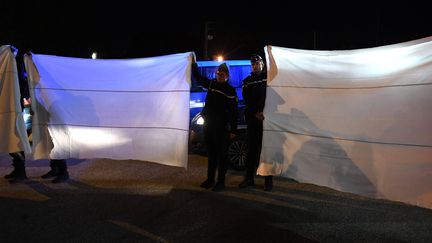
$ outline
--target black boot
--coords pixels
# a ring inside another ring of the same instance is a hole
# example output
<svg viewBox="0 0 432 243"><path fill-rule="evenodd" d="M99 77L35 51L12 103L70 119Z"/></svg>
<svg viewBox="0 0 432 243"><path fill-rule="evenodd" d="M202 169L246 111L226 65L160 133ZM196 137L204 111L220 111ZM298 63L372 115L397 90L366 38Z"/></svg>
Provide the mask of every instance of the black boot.
<svg viewBox="0 0 432 243"><path fill-rule="evenodd" d="M223 182L218 181L212 189L213 192L219 192L225 189L225 183Z"/></svg>
<svg viewBox="0 0 432 243"><path fill-rule="evenodd" d="M51 170L49 171L45 174L41 176L41 178L46 179L54 177L56 177L58 174L59 169L57 163L55 161L57 160L50 160L50 164Z"/></svg>
<svg viewBox="0 0 432 243"><path fill-rule="evenodd" d="M217 192L219 192L225 189L225 175L226 171L222 169L223 170L219 170L218 175L218 180L217 182L212 189L212 191Z"/></svg>
<svg viewBox="0 0 432 243"><path fill-rule="evenodd" d="M254 178L252 177L247 176L238 186L240 188L244 188L249 186L253 186L254 184Z"/></svg>
<svg viewBox="0 0 432 243"><path fill-rule="evenodd" d="M14 178L17 174L17 170L15 166L14 167L14 168L11 173L8 174L3 177L6 179L10 179Z"/></svg>
<svg viewBox="0 0 432 243"><path fill-rule="evenodd" d="M265 176L264 180L265 178L264 190L267 191L271 191L273 187L273 176Z"/></svg>
<svg viewBox="0 0 432 243"><path fill-rule="evenodd" d="M26 175L25 167L23 166L24 167L17 168L17 172L15 176L16 177L14 177L10 179L9 178L9 183L25 182L28 179Z"/></svg>
<svg viewBox="0 0 432 243"><path fill-rule="evenodd" d="M58 168L58 173L56 177L52 181L52 183L60 183L65 181L69 179L69 174L67 170L67 167L66 160L62 159L64 160L53 160L54 164L55 162Z"/></svg>
<svg viewBox="0 0 432 243"><path fill-rule="evenodd" d="M12 183L23 181L27 179L25 168L25 157L23 152L19 152L17 153L13 153L9 154L13 157L13 162L12 164L14 168L12 172L4 177L5 179L9 179L9 182Z"/></svg>
<svg viewBox="0 0 432 243"><path fill-rule="evenodd" d="M11 179L17 176L18 174L18 169L22 166L24 165L25 158L22 152L17 152L15 153L9 153L12 158L12 164L13 168L14 168L12 172L4 176L5 179Z"/></svg>
<svg viewBox="0 0 432 243"><path fill-rule="evenodd" d="M214 179L207 179L202 183L201 182L200 187L203 188L208 189L213 187L215 182L214 183Z"/></svg>

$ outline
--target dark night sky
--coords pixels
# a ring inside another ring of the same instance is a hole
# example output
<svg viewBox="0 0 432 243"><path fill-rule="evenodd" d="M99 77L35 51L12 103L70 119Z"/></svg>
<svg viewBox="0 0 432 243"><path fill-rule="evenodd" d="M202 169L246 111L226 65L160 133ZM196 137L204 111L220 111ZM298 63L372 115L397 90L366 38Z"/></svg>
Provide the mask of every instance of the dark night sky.
<svg viewBox="0 0 432 243"><path fill-rule="evenodd" d="M93 51L97 51L101 58L130 58L154 56L194 51L200 61L204 56L204 33L206 21L213 21L209 26L209 31L215 38L207 43L209 56L222 52L227 59L247 59L250 53L263 53L264 45L270 45L306 49L332 50L365 48L397 43L432 36L432 24L428 8L410 1L401 6L379 4L362 1L345 1L345 5L308 1L304 1L300 4L287 1L214 1L186 2L156 1L152 4L148 1L133 1L131 5L127 0L114 3L101 1L97 3L70 1L60 1L47 5L42 5L36 1L30 4L4 3L0 15L0 45L9 44L17 46L21 51L31 51L35 53L88 58Z"/></svg>

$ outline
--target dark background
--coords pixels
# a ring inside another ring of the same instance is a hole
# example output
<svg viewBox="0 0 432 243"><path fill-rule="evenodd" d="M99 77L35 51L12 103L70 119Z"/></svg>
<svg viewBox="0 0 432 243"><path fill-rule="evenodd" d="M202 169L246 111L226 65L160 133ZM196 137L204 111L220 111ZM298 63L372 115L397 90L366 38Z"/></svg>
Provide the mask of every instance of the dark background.
<svg viewBox="0 0 432 243"><path fill-rule="evenodd" d="M22 51L30 51L37 54L45 54L89 58L92 52L96 51L99 58L133 58L155 56L194 51L199 61L205 59L205 29L214 38L208 41L208 59L220 53L227 59L247 59L252 52L264 55L264 46L269 45L293 48L317 50L333 50L367 48L397 43L432 36L431 11L423 4L407 1L400 5L360 1L346 1L341 3L320 1L304 1L300 2L278 1L186 1L181 2L163 1L134 1L102 2L59 1L46 4L35 1L32 3L22 4L11 2L2 3L0 18L0 45L12 44Z"/></svg>

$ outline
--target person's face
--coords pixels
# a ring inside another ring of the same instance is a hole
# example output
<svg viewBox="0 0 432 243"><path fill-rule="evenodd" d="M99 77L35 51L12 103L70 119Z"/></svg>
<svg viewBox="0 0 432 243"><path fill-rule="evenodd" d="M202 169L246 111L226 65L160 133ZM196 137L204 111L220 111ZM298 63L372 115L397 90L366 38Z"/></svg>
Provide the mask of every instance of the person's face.
<svg viewBox="0 0 432 243"><path fill-rule="evenodd" d="M261 73L263 70L264 64L262 60L258 60L260 61L256 61L251 63L252 67L252 72L257 73Z"/></svg>
<svg viewBox="0 0 432 243"><path fill-rule="evenodd" d="M217 82L218 82L222 83L227 81L229 77L229 74L223 71L219 71L219 69L216 73L216 78Z"/></svg>

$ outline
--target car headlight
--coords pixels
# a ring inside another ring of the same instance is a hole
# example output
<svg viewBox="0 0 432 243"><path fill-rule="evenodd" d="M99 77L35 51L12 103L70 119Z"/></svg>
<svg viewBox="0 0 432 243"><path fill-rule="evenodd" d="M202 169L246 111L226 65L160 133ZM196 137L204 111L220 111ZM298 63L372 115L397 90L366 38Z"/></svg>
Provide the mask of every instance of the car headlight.
<svg viewBox="0 0 432 243"><path fill-rule="evenodd" d="M196 121L196 124L199 125L203 125L204 123L204 119L201 115Z"/></svg>

